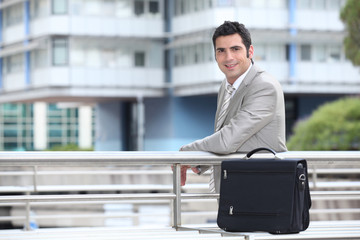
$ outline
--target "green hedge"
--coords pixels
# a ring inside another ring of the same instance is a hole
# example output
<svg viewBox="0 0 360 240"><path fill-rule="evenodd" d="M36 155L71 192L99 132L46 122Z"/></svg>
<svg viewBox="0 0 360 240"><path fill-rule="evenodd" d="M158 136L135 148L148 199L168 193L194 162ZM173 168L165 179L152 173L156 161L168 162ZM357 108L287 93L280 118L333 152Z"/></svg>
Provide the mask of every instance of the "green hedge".
<svg viewBox="0 0 360 240"><path fill-rule="evenodd" d="M87 149L83 149L79 148L79 146L75 144L69 143L71 144L63 145L58 145L54 146L46 151L92 151L95 149L91 148Z"/></svg>
<svg viewBox="0 0 360 240"><path fill-rule="evenodd" d="M323 105L313 112L309 118L298 122L294 129L294 133L287 143L288 150L360 150L360 98L352 97L347 97Z"/></svg>

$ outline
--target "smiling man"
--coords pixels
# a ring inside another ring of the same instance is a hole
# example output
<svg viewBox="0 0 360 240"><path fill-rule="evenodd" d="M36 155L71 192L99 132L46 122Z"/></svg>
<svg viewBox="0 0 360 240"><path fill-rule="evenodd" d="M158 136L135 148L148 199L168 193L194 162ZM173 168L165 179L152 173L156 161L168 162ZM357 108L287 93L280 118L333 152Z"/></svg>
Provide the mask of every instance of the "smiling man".
<svg viewBox="0 0 360 240"><path fill-rule="evenodd" d="M267 147L279 152L287 151L285 143L285 112L283 92L281 86L277 80L254 64L253 60L254 48L251 43L251 37L249 32L244 25L237 22L226 21L216 29L213 35L213 44L215 52L215 58L220 69L225 74L225 78L220 87L218 94L217 109L215 119L215 132L211 135L181 147L180 151L205 151L220 154L228 154L236 152L247 152L259 147ZM210 187L211 191L219 192L220 180L220 166L214 166L210 183ZM200 174L209 169L209 166L191 166L194 172ZM181 171L181 177L182 185L185 185L186 177L186 171L190 166L182 166Z"/></svg>

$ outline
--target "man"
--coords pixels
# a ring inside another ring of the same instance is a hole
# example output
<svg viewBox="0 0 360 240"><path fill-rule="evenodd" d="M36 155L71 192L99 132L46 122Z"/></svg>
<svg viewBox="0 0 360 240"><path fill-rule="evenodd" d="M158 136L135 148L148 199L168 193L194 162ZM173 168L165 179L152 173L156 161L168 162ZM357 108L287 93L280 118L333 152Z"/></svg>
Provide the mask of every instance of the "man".
<svg viewBox="0 0 360 240"><path fill-rule="evenodd" d="M218 95L217 109L215 119L215 132L209 136L181 147L180 151L205 151L220 154L228 154L236 152L247 152L259 147L268 147L278 152L287 151L285 143L285 112L283 91L278 81L255 65L252 60L254 52L254 48L251 44L251 37L249 32L244 25L237 22L232 22L226 21L216 29L213 35L213 42L215 53L215 58L220 69L225 75L226 79L222 82ZM215 182L215 191L219 193L220 179L220 166L214 166L213 175ZM186 176L186 170L191 166L182 166L181 171L181 183L185 186ZM191 167L194 172L200 174L206 171L209 167L203 166Z"/></svg>

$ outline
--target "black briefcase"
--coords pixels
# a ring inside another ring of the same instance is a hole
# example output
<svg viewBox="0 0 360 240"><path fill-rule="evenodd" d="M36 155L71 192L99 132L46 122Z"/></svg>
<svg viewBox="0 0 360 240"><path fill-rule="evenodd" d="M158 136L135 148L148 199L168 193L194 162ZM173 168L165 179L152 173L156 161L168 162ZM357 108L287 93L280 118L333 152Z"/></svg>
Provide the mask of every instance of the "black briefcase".
<svg viewBox="0 0 360 240"><path fill-rule="evenodd" d="M263 231L273 233L295 233L306 230L309 225L309 209L311 206L311 201L308 183L307 164L306 159L279 159L273 150L266 148L259 148L250 152L246 155L246 159L236 160L226 160L222 162L221 169L220 200L217 221L218 226L225 231L236 232L246 232ZM254 153L262 150L271 151L275 156L275 158L255 158L249 159Z"/></svg>

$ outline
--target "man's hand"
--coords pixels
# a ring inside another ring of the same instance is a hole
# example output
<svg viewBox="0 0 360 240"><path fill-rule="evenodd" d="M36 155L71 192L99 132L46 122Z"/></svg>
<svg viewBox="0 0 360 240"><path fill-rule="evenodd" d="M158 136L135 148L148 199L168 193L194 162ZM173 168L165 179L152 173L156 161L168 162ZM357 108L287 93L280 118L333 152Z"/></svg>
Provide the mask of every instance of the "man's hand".
<svg viewBox="0 0 360 240"><path fill-rule="evenodd" d="M198 168L196 167L192 167L188 165L182 165L181 168L181 186L184 186L186 182L187 169L190 168L191 168L194 173L198 174L200 172Z"/></svg>

